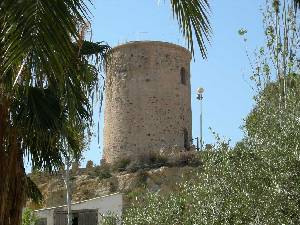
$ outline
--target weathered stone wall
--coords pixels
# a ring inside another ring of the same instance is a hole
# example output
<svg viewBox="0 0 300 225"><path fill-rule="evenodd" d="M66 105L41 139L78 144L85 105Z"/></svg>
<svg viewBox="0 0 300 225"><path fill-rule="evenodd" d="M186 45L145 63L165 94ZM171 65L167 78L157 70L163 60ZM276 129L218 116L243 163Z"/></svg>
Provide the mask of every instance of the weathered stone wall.
<svg viewBox="0 0 300 225"><path fill-rule="evenodd" d="M104 133L104 160L109 163L124 157L129 157L137 155L146 151L151 151L158 150L163 147L170 147L177 146L180 148L186 148L192 137L192 129L190 85L190 64L191 56L190 52L183 47L168 43L148 41L150 42L131 42L117 47L111 50L110 58L107 68L105 110Z"/></svg>

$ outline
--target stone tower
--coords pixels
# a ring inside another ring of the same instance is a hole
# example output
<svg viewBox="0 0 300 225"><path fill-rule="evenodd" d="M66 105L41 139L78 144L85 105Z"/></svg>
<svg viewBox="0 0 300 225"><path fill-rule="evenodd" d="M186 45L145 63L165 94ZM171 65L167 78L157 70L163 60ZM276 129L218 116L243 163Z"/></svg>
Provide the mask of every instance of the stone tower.
<svg viewBox="0 0 300 225"><path fill-rule="evenodd" d="M111 50L107 70L105 100L104 135L104 162L111 163L123 157L133 157L148 151L158 151L162 148L167 148L177 146L182 149L188 149L192 138L192 126L190 82L190 67L191 55L189 51L183 47L173 44L154 41L144 41L142 42L131 42L116 47Z"/></svg>

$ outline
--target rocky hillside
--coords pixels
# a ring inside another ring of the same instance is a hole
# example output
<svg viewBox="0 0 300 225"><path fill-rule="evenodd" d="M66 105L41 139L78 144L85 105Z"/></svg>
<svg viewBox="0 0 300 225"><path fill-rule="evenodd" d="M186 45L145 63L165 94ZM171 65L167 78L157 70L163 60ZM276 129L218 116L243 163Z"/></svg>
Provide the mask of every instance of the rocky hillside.
<svg viewBox="0 0 300 225"><path fill-rule="evenodd" d="M120 192L125 194L125 203L129 203L131 199L137 195L149 190L153 192L168 192L177 188L177 184L191 177L193 170L198 170L201 166L200 160L196 158L194 153L185 153L172 158L165 158L161 156L149 156L134 162L125 159L121 161L116 165L111 165L93 166L91 161L87 163L86 168L79 168L73 166L70 179L72 188L72 201L79 201L101 196L116 192ZM39 206L29 203L30 206L36 208L57 206L66 204L66 190L62 174L64 172L59 172L55 174L35 173L30 175L33 181L37 184L44 196L44 204Z"/></svg>

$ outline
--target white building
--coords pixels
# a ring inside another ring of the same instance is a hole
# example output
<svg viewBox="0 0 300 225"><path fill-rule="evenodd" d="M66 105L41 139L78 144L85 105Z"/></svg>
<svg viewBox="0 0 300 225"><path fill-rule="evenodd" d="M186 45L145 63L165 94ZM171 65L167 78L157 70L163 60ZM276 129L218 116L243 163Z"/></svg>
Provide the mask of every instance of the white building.
<svg viewBox="0 0 300 225"><path fill-rule="evenodd" d="M114 215L119 219L121 219L122 212L123 202L122 194L116 193L117 194L106 195L108 196L99 197L83 201L72 203L72 225L100 225L103 217L104 216ZM67 206L66 205L62 206L36 210L35 213L38 219L38 225L67 225Z"/></svg>

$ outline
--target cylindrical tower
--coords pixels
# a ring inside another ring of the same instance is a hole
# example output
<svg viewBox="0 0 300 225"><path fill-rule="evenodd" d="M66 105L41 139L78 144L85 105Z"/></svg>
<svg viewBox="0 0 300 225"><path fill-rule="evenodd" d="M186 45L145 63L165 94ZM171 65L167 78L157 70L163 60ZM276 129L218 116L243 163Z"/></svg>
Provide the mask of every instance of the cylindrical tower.
<svg viewBox="0 0 300 225"><path fill-rule="evenodd" d="M105 162L111 163L121 158L130 157L134 157L145 152L152 151L158 151L162 148L165 148L177 146L182 149L186 148L188 149L191 142L192 134L191 98L190 83L190 65L191 55L188 50L180 46L168 43L153 41L145 41L141 42L132 42L118 46L112 49L108 60L106 78L104 133L104 158Z"/></svg>

